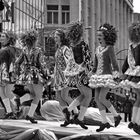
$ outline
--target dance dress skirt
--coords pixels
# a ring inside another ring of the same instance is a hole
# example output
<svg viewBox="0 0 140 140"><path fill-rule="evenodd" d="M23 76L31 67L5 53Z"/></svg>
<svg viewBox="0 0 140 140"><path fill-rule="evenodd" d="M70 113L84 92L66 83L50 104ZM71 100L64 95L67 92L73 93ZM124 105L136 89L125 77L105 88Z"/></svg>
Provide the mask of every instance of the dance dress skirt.
<svg viewBox="0 0 140 140"><path fill-rule="evenodd" d="M120 83L120 87L127 89L133 88L140 89L140 66L136 66L133 68L128 68L127 70L121 78L122 81Z"/></svg>
<svg viewBox="0 0 140 140"><path fill-rule="evenodd" d="M82 85L87 86L85 87L90 87L88 86L89 82L89 78L85 71L83 71L78 74L74 76L69 76L68 79L68 86L71 87L77 88L77 85L81 86Z"/></svg>
<svg viewBox="0 0 140 140"><path fill-rule="evenodd" d="M89 87L94 88L104 87L107 88L118 88L119 86L117 79L116 81L113 75L111 74L105 74L99 75L95 74L91 76L89 80Z"/></svg>
<svg viewBox="0 0 140 140"><path fill-rule="evenodd" d="M44 75L42 74L40 70L33 66L31 67L27 70L26 68L25 72L23 69L22 71L18 77L17 78L16 84L21 85L36 84L42 83L42 85L45 81Z"/></svg>
<svg viewBox="0 0 140 140"><path fill-rule="evenodd" d="M7 71L5 63L1 65L0 68L0 86L6 86L8 84L15 84L16 82L16 77L15 79L16 75L14 69L12 68L13 69L8 72L9 71ZM10 68L11 70L11 66L10 64Z"/></svg>
<svg viewBox="0 0 140 140"><path fill-rule="evenodd" d="M81 65L83 64L78 64L73 61L74 60L69 60L69 61L65 70L63 71L65 76L74 76L85 70L85 68Z"/></svg>

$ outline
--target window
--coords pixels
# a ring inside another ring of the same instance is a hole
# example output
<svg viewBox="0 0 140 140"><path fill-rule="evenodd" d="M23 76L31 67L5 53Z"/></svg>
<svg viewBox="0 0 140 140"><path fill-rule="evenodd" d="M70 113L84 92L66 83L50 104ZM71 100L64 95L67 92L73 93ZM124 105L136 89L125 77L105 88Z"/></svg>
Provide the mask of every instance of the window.
<svg viewBox="0 0 140 140"><path fill-rule="evenodd" d="M48 56L54 56L55 54L55 42L53 38L51 37L45 37L45 55Z"/></svg>
<svg viewBox="0 0 140 140"><path fill-rule="evenodd" d="M62 24L66 24L70 22L70 6L68 5L62 5Z"/></svg>
<svg viewBox="0 0 140 140"><path fill-rule="evenodd" d="M47 5L47 23L50 24L58 24L58 5Z"/></svg>

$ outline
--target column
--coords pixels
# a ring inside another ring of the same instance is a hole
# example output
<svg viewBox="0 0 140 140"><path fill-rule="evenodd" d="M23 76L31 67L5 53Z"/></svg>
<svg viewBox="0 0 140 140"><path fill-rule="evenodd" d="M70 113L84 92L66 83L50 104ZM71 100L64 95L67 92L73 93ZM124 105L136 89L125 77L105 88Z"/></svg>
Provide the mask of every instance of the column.
<svg viewBox="0 0 140 140"><path fill-rule="evenodd" d="M111 22L110 18L111 18L110 12L111 14L110 5L110 0L107 0L106 3L106 20L109 24Z"/></svg>
<svg viewBox="0 0 140 140"><path fill-rule="evenodd" d="M97 30L95 26L95 19L96 21L95 16L95 8L96 4L95 6L95 0L90 0L89 4L90 6L90 16L89 14L90 18L90 23L89 23L91 27L90 31L89 29L89 34L90 38L89 43L90 49L92 53L92 57L93 57L95 50L95 42L96 30Z"/></svg>

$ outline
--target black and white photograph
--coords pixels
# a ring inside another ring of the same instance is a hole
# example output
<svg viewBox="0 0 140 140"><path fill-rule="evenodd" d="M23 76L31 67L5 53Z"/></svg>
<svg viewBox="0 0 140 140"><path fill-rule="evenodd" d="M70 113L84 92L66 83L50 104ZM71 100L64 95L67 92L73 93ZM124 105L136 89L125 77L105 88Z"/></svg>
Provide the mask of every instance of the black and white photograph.
<svg viewBox="0 0 140 140"><path fill-rule="evenodd" d="M140 140L140 0L0 0L0 140Z"/></svg>

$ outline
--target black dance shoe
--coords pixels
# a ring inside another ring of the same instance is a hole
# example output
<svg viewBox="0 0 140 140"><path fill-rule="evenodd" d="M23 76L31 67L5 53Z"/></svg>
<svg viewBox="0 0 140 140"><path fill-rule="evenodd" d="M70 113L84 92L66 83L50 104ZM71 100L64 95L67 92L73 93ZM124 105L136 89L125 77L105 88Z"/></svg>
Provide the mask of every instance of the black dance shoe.
<svg viewBox="0 0 140 140"><path fill-rule="evenodd" d="M137 125L136 122L133 126L133 128L134 132L135 132L140 135L140 125Z"/></svg>
<svg viewBox="0 0 140 140"><path fill-rule="evenodd" d="M75 121L72 123L74 123L81 126L83 129L88 129L87 125L86 127L84 123L84 122L80 120L77 118L76 119L72 121Z"/></svg>
<svg viewBox="0 0 140 140"><path fill-rule="evenodd" d="M69 121L65 120L63 124L60 125L61 127L65 127L69 125L70 124L72 124L71 120Z"/></svg>
<svg viewBox="0 0 140 140"><path fill-rule="evenodd" d="M37 123L37 122L34 118L27 115L26 118L26 120L28 120L32 123Z"/></svg>
<svg viewBox="0 0 140 140"><path fill-rule="evenodd" d="M128 125L128 128L131 129L133 128L135 124L132 122L131 121Z"/></svg>
<svg viewBox="0 0 140 140"><path fill-rule="evenodd" d="M101 124L98 130L97 128L96 131L97 132L103 131L106 127L108 130L111 126L108 122L104 124Z"/></svg>
<svg viewBox="0 0 140 140"><path fill-rule="evenodd" d="M77 119L79 114L77 113L72 112L72 119L70 120L71 124L74 124L74 120L76 120Z"/></svg>
<svg viewBox="0 0 140 140"><path fill-rule="evenodd" d="M12 112L8 113L6 113L4 119L17 119L16 115Z"/></svg>
<svg viewBox="0 0 140 140"><path fill-rule="evenodd" d="M65 116L66 121L68 121L69 123L70 119L70 111L69 113L68 108L64 108L66 109L63 109L63 112Z"/></svg>
<svg viewBox="0 0 140 140"><path fill-rule="evenodd" d="M120 115L119 115L115 117L114 116L115 127L117 127L122 119Z"/></svg>

